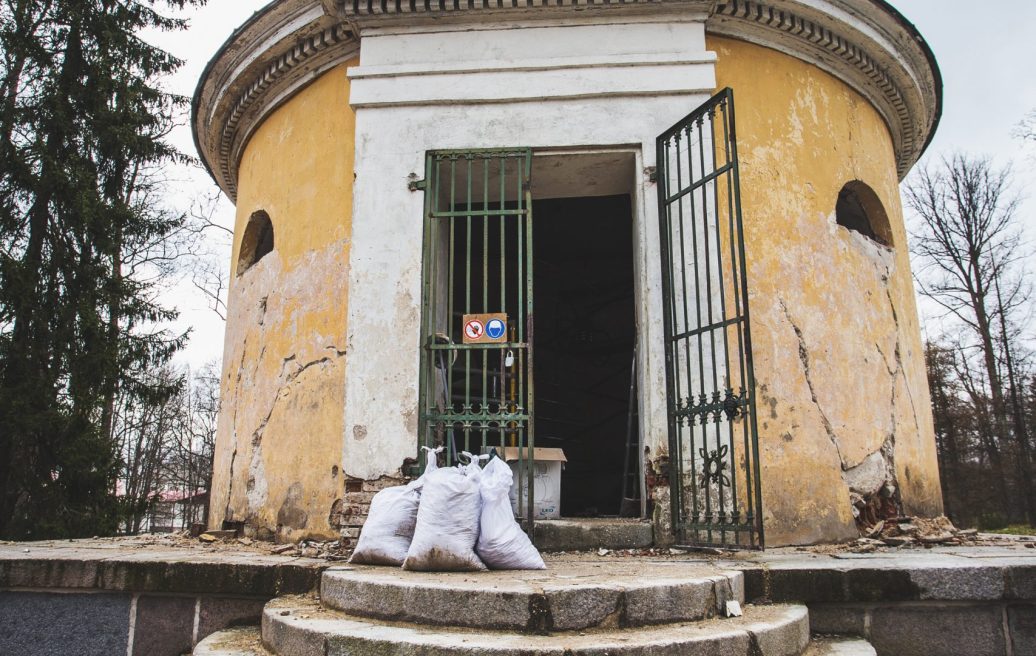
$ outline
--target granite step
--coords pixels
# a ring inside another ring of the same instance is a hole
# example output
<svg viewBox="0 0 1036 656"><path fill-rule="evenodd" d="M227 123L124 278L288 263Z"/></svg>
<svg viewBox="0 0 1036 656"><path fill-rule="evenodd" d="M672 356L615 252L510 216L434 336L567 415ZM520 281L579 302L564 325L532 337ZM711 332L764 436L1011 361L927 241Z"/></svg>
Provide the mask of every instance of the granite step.
<svg viewBox="0 0 1036 656"><path fill-rule="evenodd" d="M540 520L534 523L535 544L539 550L548 552L567 551L595 551L600 548L613 549L642 549L654 546L653 524L649 521L623 518L581 518L575 519Z"/></svg>
<svg viewBox="0 0 1036 656"><path fill-rule="evenodd" d="M855 637L831 636L814 636L802 656L876 656L876 649L866 640Z"/></svg>
<svg viewBox="0 0 1036 656"><path fill-rule="evenodd" d="M192 656L275 656L262 645L260 628L255 626L237 627L220 631L211 635L198 643L192 652Z"/></svg>
<svg viewBox="0 0 1036 656"><path fill-rule="evenodd" d="M506 632L428 626L359 618L323 608L316 599L308 597L285 597L269 602L262 616L263 642L279 656L349 656L357 654L376 654L380 656L585 656L604 654L611 656L800 656L810 641L807 608L801 605L745 606L743 617L623 629L603 629L535 635Z"/></svg>
<svg viewBox="0 0 1036 656"><path fill-rule="evenodd" d="M260 627L241 627L222 631L213 635L199 643L193 652L193 656L275 656L261 645ZM813 636L802 656L877 656L874 647L867 641L859 638L835 636Z"/></svg>
<svg viewBox="0 0 1036 656"><path fill-rule="evenodd" d="M633 569L628 563L586 562L554 567L551 571L519 571L471 573L423 573L383 567L347 566L328 569L322 577L321 598L325 606L359 618L408 622L418 624L515 631L531 633L633 627L701 620L725 615L727 601L745 602L742 573L705 566L676 566L662 562L640 563Z"/></svg>

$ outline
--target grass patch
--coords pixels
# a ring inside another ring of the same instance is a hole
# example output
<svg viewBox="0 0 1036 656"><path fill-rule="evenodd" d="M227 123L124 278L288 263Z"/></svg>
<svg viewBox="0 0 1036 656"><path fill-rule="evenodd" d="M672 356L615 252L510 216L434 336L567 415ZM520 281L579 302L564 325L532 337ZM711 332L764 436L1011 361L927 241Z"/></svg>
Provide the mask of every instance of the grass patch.
<svg viewBox="0 0 1036 656"><path fill-rule="evenodd" d="M1036 527L1032 527L1024 524L1015 524L1003 528L985 531L989 533L1015 535L1036 536Z"/></svg>

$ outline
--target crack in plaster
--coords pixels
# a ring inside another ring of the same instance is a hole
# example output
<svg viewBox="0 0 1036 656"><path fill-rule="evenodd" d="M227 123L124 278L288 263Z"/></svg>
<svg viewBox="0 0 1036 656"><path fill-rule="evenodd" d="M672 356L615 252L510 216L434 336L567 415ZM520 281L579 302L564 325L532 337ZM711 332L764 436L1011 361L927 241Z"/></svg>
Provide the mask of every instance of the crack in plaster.
<svg viewBox="0 0 1036 656"><path fill-rule="evenodd" d="M920 424L918 419L917 410L911 387L903 370L898 315L889 289L886 285L886 296L888 300L894 323L896 327L896 345L895 356L898 374L903 376L904 380L904 385L911 408L915 430L920 431Z"/></svg>
<svg viewBox="0 0 1036 656"><path fill-rule="evenodd" d="M233 411L231 430L233 447L230 463L226 500L224 512L224 522L230 517L234 482L234 467L236 460L238 451L237 428L237 421L239 405L236 400L232 403ZM234 389L236 391L240 390L242 375L244 370L248 339L247 334L242 344L241 360L238 366Z"/></svg>
<svg viewBox="0 0 1036 656"><path fill-rule="evenodd" d="M254 491L258 479L264 478L258 456L265 430L281 398L287 395L288 388L301 377L304 372L313 367L322 365L345 356L346 351L334 345L329 345L324 348L334 353L305 363L285 377L284 370L287 364L296 360L297 356L293 354L283 359L282 368L280 377L284 379L279 386L268 411L253 431L251 439L252 451L252 458L249 468L250 473L247 487L249 494ZM230 462L224 519L230 518L234 482L234 469L238 453L237 431L238 403L234 403L233 420L234 432L233 449ZM235 389L240 390L248 351L246 338L242 345L241 360L238 366ZM261 361L266 351L265 345L256 361Z"/></svg>
<svg viewBox="0 0 1036 656"><path fill-rule="evenodd" d="M289 388L295 382L309 369L326 364L344 356L346 352L333 346L327 346L326 350L334 350L333 354L310 361L300 366L285 377L283 372L286 365L296 360L297 356L293 354L283 360L281 377L285 378L278 388L268 413L260 422L258 427L253 431L252 444L254 448L260 447L262 440L262 435L280 399L286 396Z"/></svg>
<svg viewBox="0 0 1036 656"><path fill-rule="evenodd" d="M830 421L819 402L812 379L812 375L809 355L802 330L792 318L786 304L779 296L778 301L786 318L794 331L798 341L798 352L811 398L812 402L817 409L828 437L834 446L839 459L840 466L843 472L847 470L846 464L838 438Z"/></svg>
<svg viewBox="0 0 1036 656"><path fill-rule="evenodd" d="M329 363L345 355L345 351L331 345L324 350L333 350L332 354L307 362L285 376L284 369L287 365L297 359L297 355L293 354L283 359L281 373L279 377L283 379L279 386L267 413L260 422L252 434L251 442L252 448L252 456L249 468L249 477L247 483L248 507L253 508L264 506L268 492L265 477L264 465L261 455L261 446L266 428L281 399L286 398L290 387L309 369Z"/></svg>
<svg viewBox="0 0 1036 656"><path fill-rule="evenodd" d="M902 376L917 428L917 419L909 384L904 375L898 317L890 291L886 285L885 290L895 329L895 346L893 356L894 367L878 342L874 344L890 377L890 413L889 422L890 430L880 448L870 454L858 465L851 469L856 470L866 465L867 461L875 455L879 455L885 470L885 481L881 488L891 486L890 494L897 506L901 507L898 476L895 463L897 430L897 382ZM844 470L842 479L849 483L849 470ZM887 277L882 278L887 281Z"/></svg>

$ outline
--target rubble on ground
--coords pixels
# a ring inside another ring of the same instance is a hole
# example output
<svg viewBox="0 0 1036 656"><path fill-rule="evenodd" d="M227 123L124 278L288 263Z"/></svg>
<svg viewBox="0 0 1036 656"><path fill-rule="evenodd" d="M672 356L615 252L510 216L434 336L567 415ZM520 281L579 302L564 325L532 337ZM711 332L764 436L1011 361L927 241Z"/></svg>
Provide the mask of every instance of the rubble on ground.
<svg viewBox="0 0 1036 656"><path fill-rule="evenodd" d="M958 529L945 517L930 519L906 516L893 516L861 528L861 537L848 543L766 549L770 553L795 552L835 555L842 553L894 553L900 550L917 550L963 546L967 547L1036 548L1036 536L1025 536L984 533L974 529ZM171 533L157 533L107 538L93 538L93 542L110 543L114 546L144 549L193 549L215 552L253 553L339 562L348 560L352 550L338 540L306 540L290 543L277 543L241 536L235 531L196 531L196 535L184 531ZM691 549L683 548L655 547L649 548L615 549L601 548L589 552L565 551L545 553L544 557L551 560L592 557L609 559L644 558L670 560L707 558L712 555L727 558L739 552L701 547ZM0 542L4 545L21 545L17 543Z"/></svg>
<svg viewBox="0 0 1036 656"><path fill-rule="evenodd" d="M931 519L906 516L897 516L884 519L861 529L862 537L850 544L850 551L857 553L867 553L894 548L929 548L937 546L985 546L1001 544L1006 540L1017 542L1024 542L1027 547L1036 549L1036 536L1015 536L981 533L976 529L957 529L945 515Z"/></svg>

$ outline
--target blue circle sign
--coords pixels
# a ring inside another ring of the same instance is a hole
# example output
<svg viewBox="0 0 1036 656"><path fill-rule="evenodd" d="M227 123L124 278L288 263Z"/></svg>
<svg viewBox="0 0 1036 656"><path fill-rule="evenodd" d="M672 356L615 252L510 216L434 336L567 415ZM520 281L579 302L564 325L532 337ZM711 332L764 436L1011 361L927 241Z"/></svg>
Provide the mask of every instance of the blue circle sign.
<svg viewBox="0 0 1036 656"><path fill-rule="evenodd" d="M505 323L499 319L492 319L486 323L486 334L489 338L494 340L499 339L504 336L506 329Z"/></svg>

